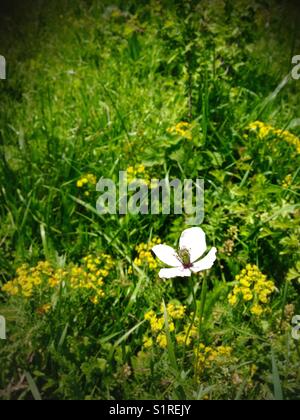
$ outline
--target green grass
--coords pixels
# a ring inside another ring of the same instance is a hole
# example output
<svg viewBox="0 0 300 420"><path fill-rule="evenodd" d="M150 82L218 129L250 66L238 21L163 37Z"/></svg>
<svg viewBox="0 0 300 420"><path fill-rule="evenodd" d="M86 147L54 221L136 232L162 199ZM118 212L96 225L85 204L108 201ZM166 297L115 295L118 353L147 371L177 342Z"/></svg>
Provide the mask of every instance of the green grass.
<svg viewBox="0 0 300 420"><path fill-rule="evenodd" d="M32 267L47 259L55 272L65 270L66 283L52 290L44 279L31 297L0 295L0 314L6 316L8 340L0 342L0 398L7 399L138 399L142 398L233 399L298 399L300 390L299 343L291 337L291 318L300 313L299 286L300 271L299 244L299 152L280 135L270 134L262 139L247 126L257 120L300 136L299 82L290 78L292 56L300 53L299 36L300 24L296 13L276 1L167 1L123 2L66 0L27 9L20 8L12 22L1 17L1 51L8 63L7 80L1 81L0 92L0 287L15 278L17 269L25 263ZM154 178L205 179L205 218L202 225L209 245L218 248L218 261L205 276L193 279L196 302L186 279L162 281L146 261L136 267L136 246L156 238L175 246L181 233L187 226L186 216L99 215L96 210L97 191L90 185L88 197L76 182L87 174L118 180L119 171L143 163L147 175ZM255 264L277 286L261 317L251 316L249 302L230 307L227 297L233 287L235 278L247 264ZM89 291L71 288L72 268L77 265L88 271L82 258L90 254L97 256L110 255L114 262L103 284L104 295L97 305L91 303ZM232 346L232 354L196 369L194 351L200 342L207 347ZM164 319L162 334L166 334L167 346L162 350L153 334L153 345L146 349L142 342L153 333L143 315L152 309ZM175 332L171 330L167 311L160 308L163 301L167 304L175 301L186 306L185 318L175 321ZM175 337L194 320L198 331L191 344L181 347ZM168 129L183 121L191 123L192 140L169 133ZM45 314L40 307L51 303L51 309Z"/></svg>

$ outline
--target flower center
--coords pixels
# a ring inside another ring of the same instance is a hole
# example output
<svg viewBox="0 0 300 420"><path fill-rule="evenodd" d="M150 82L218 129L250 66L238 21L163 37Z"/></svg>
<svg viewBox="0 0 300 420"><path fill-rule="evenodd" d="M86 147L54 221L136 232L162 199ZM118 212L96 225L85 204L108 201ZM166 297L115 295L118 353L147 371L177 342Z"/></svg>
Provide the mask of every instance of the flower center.
<svg viewBox="0 0 300 420"><path fill-rule="evenodd" d="M189 251L187 249L183 249L178 252L178 254L179 258L183 265L185 269L191 268L194 265L191 263Z"/></svg>

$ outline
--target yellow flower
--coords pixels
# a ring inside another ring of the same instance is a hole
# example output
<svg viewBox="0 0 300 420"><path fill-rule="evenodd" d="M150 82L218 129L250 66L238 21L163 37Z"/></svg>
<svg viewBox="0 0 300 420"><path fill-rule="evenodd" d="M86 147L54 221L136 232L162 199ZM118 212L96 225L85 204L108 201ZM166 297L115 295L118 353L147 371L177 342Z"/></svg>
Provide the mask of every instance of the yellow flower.
<svg viewBox="0 0 300 420"><path fill-rule="evenodd" d="M256 122L251 123L248 127L249 130L257 133L257 134L260 139L264 139L271 135L277 139L282 139L287 143L292 145L295 146L296 150L299 155L300 151L300 139L296 136L286 130L277 129L272 126L267 124L260 121L256 121Z"/></svg>
<svg viewBox="0 0 300 420"><path fill-rule="evenodd" d="M194 348L194 353L196 360L198 364L196 367L196 371L200 374L207 368L209 368L213 365L221 365L230 361L230 357L232 353L232 348L229 346L219 346L214 348L209 346L206 347L202 342L199 346Z"/></svg>
<svg viewBox="0 0 300 420"><path fill-rule="evenodd" d="M247 265L235 278L235 284L233 288L232 292L229 293L228 298L229 304L233 306L239 302L239 296L246 302L254 300L254 302L260 302L266 304L269 302L270 296L275 290L275 286L273 281L267 280L267 277L263 274L260 271L256 265L247 264ZM254 310L257 310L257 306L254 305Z"/></svg>
<svg viewBox="0 0 300 420"><path fill-rule="evenodd" d="M183 345L190 346L191 342L192 344L192 339L196 339L198 335L198 330L196 325L193 325L191 329L190 326L191 325L185 325L184 330L176 334L176 340L179 345Z"/></svg>
<svg viewBox="0 0 300 420"><path fill-rule="evenodd" d="M151 184L150 178L149 174L146 173L146 169L144 165L143 164L139 164L134 166L129 166L127 169L127 176L128 180L127 180L129 184L133 182L137 182L142 183L148 186ZM142 178L139 176L143 176Z"/></svg>
<svg viewBox="0 0 300 420"><path fill-rule="evenodd" d="M170 332L174 332L175 330L175 326L173 322L170 322L169 325L169 330Z"/></svg>
<svg viewBox="0 0 300 420"><path fill-rule="evenodd" d="M140 164L137 168L137 173L141 173L141 174L145 172L145 166L141 164L141 166Z"/></svg>
<svg viewBox="0 0 300 420"><path fill-rule="evenodd" d="M165 322L163 317L157 318L155 315L150 321L151 329L153 333L155 333L161 331L164 327Z"/></svg>
<svg viewBox="0 0 300 420"><path fill-rule="evenodd" d="M252 306L250 310L253 315L260 316L263 312L264 311L262 307L260 305L256 304Z"/></svg>
<svg viewBox="0 0 300 420"><path fill-rule="evenodd" d="M185 313L186 309L186 306L180 305L182 304L175 302L177 303L169 303L167 306L167 313L171 319L175 319L175 320L184 318ZM162 304L159 310L163 313L164 312L164 308Z"/></svg>
<svg viewBox="0 0 300 420"><path fill-rule="evenodd" d="M282 183L282 187L286 189L289 189L291 187L293 180L293 178L291 174L290 174L288 175L284 178L284 179Z"/></svg>
<svg viewBox="0 0 300 420"><path fill-rule="evenodd" d="M167 346L167 338L166 334L162 333L158 335L157 339L157 343L161 348L165 349Z"/></svg>
<svg viewBox="0 0 300 420"><path fill-rule="evenodd" d="M243 297L245 301L251 301L253 298L253 294L249 291L243 291L242 294L243 292Z"/></svg>
<svg viewBox="0 0 300 420"><path fill-rule="evenodd" d="M96 176L92 174L88 174L86 177L88 181L88 183L92 184L90 185L95 185L97 184L97 180Z"/></svg>
<svg viewBox="0 0 300 420"><path fill-rule="evenodd" d="M145 320L152 321L150 320L154 318L155 316L156 318L155 312L152 310L148 311L144 316Z"/></svg>
<svg viewBox="0 0 300 420"><path fill-rule="evenodd" d="M167 132L171 134L175 133L188 140L192 140L191 124L187 122L183 121L181 122L180 122L174 127L169 128L168 127Z"/></svg>
<svg viewBox="0 0 300 420"><path fill-rule="evenodd" d="M219 346L217 350L218 352L218 356L227 356L227 357L231 355L233 349L231 348L233 347L227 346Z"/></svg>
<svg viewBox="0 0 300 420"><path fill-rule="evenodd" d="M261 293L260 295L259 293L259 298L260 302L265 304L268 303L268 298L266 293Z"/></svg>
<svg viewBox="0 0 300 420"><path fill-rule="evenodd" d="M237 302L237 296L232 294L231 293L228 297L228 298L230 305L234 306Z"/></svg>
<svg viewBox="0 0 300 420"><path fill-rule="evenodd" d="M153 345L153 339L150 337L144 337L143 341L143 345L147 350L147 348L151 348Z"/></svg>
<svg viewBox="0 0 300 420"><path fill-rule="evenodd" d="M184 318L186 307L180 304L176 304L170 303L167 306L167 312L170 317L174 319L180 319Z"/></svg>
<svg viewBox="0 0 300 420"><path fill-rule="evenodd" d="M143 243L139 244L136 248L136 250L138 254L136 258L134 260L134 265L138 266L139 267L146 265L148 266L150 270L154 270L158 267L157 262L152 253L151 250L154 246L159 244L162 241L158 238L154 238L148 243Z"/></svg>
<svg viewBox="0 0 300 420"><path fill-rule="evenodd" d="M103 288L104 284L104 278L108 277L113 266L113 260L111 256L106 254L101 254L98 258L90 255L84 258L82 266L76 266L71 264L65 269L55 269L46 261L40 261L36 266L31 268L26 265L19 267L16 272L16 278L10 281L3 286L2 290L12 296L19 295L28 299L34 296L37 291L37 296L42 296L43 293L61 285L75 289L82 289L89 293L84 295L92 299L93 303L98 303L99 299L104 296Z"/></svg>
<svg viewBox="0 0 300 420"><path fill-rule="evenodd" d="M85 175L78 180L76 184L78 188L82 188L85 186L89 186L91 187L96 185L97 183L97 179L95 175L88 173L90 174ZM89 195L87 194L86 193L88 192L87 190L85 193L85 195Z"/></svg>
<svg viewBox="0 0 300 420"><path fill-rule="evenodd" d="M250 287L250 283L246 277L244 279L243 277L240 281L240 284L245 287L248 288Z"/></svg>
<svg viewBox="0 0 300 420"><path fill-rule="evenodd" d="M91 302L95 305L97 305L99 302L99 298L96 294L96 296L94 296L91 298Z"/></svg>
<svg viewBox="0 0 300 420"><path fill-rule="evenodd" d="M187 334L185 332L181 332L176 335L176 341L178 345L185 345L185 344L189 346L191 342L191 341L190 337L187 337Z"/></svg>
<svg viewBox="0 0 300 420"><path fill-rule="evenodd" d="M45 314L49 312L51 308L51 304L45 304L43 305L39 308L37 310L38 313L42 315L43 314Z"/></svg>
<svg viewBox="0 0 300 420"><path fill-rule="evenodd" d="M258 370L258 367L254 364L252 364L251 367L251 372L250 370L251 377L255 375L255 374Z"/></svg>

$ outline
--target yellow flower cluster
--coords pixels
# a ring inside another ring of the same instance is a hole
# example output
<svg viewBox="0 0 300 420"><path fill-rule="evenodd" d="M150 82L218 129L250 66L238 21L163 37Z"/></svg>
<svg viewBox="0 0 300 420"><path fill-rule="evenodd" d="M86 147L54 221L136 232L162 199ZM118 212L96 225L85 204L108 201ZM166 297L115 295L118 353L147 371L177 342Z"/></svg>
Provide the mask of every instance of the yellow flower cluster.
<svg viewBox="0 0 300 420"><path fill-rule="evenodd" d="M251 123L248 127L249 130L258 133L258 135L260 139L264 139L269 136L271 135L277 137L277 138L281 138L288 143L296 147L297 153L300 153L300 139L296 136L286 130L277 129L270 125L264 123L260 121L256 121L256 122Z"/></svg>
<svg viewBox="0 0 300 420"><path fill-rule="evenodd" d="M196 325L193 325L191 328L190 325L185 325L183 331L182 331L177 334L176 335L176 341L178 345L186 346L190 346L192 342L193 339L197 339L198 335L198 329Z"/></svg>
<svg viewBox="0 0 300 420"><path fill-rule="evenodd" d="M95 304L99 303L99 299L104 296L103 288L104 280L109 274L114 264L111 255L102 254L98 257L88 256L83 259L84 264L82 266L70 265L64 269L54 269L49 262L39 262L37 266L32 268L26 265L21 266L17 271L17 275L15 279L11 280L2 287L2 291L12 296L20 295L26 298L31 298L35 291L46 292L63 284L70 287L75 290L77 289L89 291L90 300ZM40 307L40 312L47 313L50 309L46 304Z"/></svg>
<svg viewBox="0 0 300 420"><path fill-rule="evenodd" d="M152 310L147 312L144 317L150 324L151 333L153 337L145 336L143 340L143 344L145 348L149 348L153 346L155 341L162 349L167 348L167 338L164 331L165 325L164 311L162 306L159 316ZM169 332L175 332L175 326L174 321L184 318L186 307L178 303L169 303L167 306L167 312L169 319Z"/></svg>
<svg viewBox="0 0 300 420"><path fill-rule="evenodd" d="M197 372L200 373L206 368L210 368L214 364L221 364L224 362L228 361L232 354L232 347L228 346L219 346L215 348L205 346L202 342L199 346L194 349L194 353L196 360L197 364Z"/></svg>
<svg viewBox="0 0 300 420"><path fill-rule="evenodd" d="M140 267L147 264L150 270L154 270L158 267L157 262L152 253L151 250L154 246L160 244L161 240L158 238L153 238L150 242L146 243L142 243L140 244L136 247L136 251L139 255L135 258L134 263L136 266ZM131 270L128 271L131 272Z"/></svg>
<svg viewBox="0 0 300 420"><path fill-rule="evenodd" d="M188 140L192 140L191 124L187 122L183 121L181 122L180 122L174 127L168 128L167 131L169 133L174 134L174 133L179 135L182 137L187 139Z"/></svg>
<svg viewBox="0 0 300 420"><path fill-rule="evenodd" d="M113 268L114 264L113 260L111 256L107 254L100 254L99 256L87 255L83 260L86 266L87 270L91 273L96 273L97 276L107 277L108 276L111 269Z"/></svg>
<svg viewBox="0 0 300 420"><path fill-rule="evenodd" d="M83 260L84 262L85 270L82 270L85 274L86 279L83 280L79 278L79 282L74 281L76 277L72 277L71 283L74 288L84 288L88 289L93 290L93 295L91 298L92 303L98 304L100 299L104 296L104 292L102 288L104 284L104 279L109 276L109 274L114 265L113 259L110 255L106 254L100 254L99 256L87 255Z"/></svg>
<svg viewBox="0 0 300 420"><path fill-rule="evenodd" d="M94 188L94 187L97 183L97 179L95 175L91 174L87 174L83 176L77 181L77 184L76 184L78 188ZM87 189L84 194L89 197L90 193Z"/></svg>
<svg viewBox="0 0 300 420"><path fill-rule="evenodd" d="M153 341L152 337L146 336L143 339L143 347L146 349L153 347L154 342Z"/></svg>
<svg viewBox="0 0 300 420"><path fill-rule="evenodd" d="M165 322L164 315L158 316L157 316L153 310L151 310L145 314L144 318L148 321L149 321L151 329L151 332L155 334L163 330L164 328ZM170 330L171 332L174 331L175 327L173 322L172 321L169 325Z"/></svg>
<svg viewBox="0 0 300 420"><path fill-rule="evenodd" d="M144 165L142 164L138 164L140 165L130 166L127 169L127 181L129 184L133 182L139 181L139 182L149 186L151 182L150 179L149 175L146 173L146 169Z"/></svg>
<svg viewBox="0 0 300 420"><path fill-rule="evenodd" d="M35 290L44 284L53 274L53 269L49 263L41 261L35 268L31 268L27 265L23 265L17 269L16 278L8 282L2 287L2 291L12 296L21 295L24 297L29 298L33 296Z"/></svg>
<svg viewBox="0 0 300 420"><path fill-rule="evenodd" d="M169 303L167 306L167 312L170 318L177 320L182 319L184 318L186 310L186 306L176 303ZM163 314L164 310L164 309L162 304L160 309Z"/></svg>
<svg viewBox="0 0 300 420"><path fill-rule="evenodd" d="M41 315L47 314L51 309L51 304L45 304L43 305L37 309L37 313Z"/></svg>
<svg viewBox="0 0 300 420"><path fill-rule="evenodd" d="M131 166L127 168L127 174L132 176L133 177L137 176L138 175L143 175L145 172L145 166L142 164L137 165Z"/></svg>
<svg viewBox="0 0 300 420"><path fill-rule="evenodd" d="M290 188L293 182L293 178L291 174L287 175L284 179L282 183L282 187L286 189Z"/></svg>
<svg viewBox="0 0 300 420"><path fill-rule="evenodd" d="M252 302L252 307L251 305L250 311L253 315L260 316L264 311L263 304L267 304L269 302L270 296L275 290L275 285L273 281L267 280L267 277L261 273L257 266L249 264L242 270L240 274L235 277L236 284L235 285L232 292L228 296L229 303L233 306L239 303L241 298L246 302Z"/></svg>
<svg viewBox="0 0 300 420"><path fill-rule="evenodd" d="M50 287L51 288L55 288L63 283L68 277L68 271L64 269L59 268L54 271L53 272L52 276L48 279L48 283Z"/></svg>

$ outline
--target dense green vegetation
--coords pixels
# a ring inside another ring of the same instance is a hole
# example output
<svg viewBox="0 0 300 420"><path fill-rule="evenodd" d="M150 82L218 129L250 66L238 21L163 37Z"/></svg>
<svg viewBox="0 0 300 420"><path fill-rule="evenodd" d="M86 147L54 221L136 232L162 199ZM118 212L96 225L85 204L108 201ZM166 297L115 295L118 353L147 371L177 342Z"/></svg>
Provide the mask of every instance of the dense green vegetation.
<svg viewBox="0 0 300 420"><path fill-rule="evenodd" d="M7 60L7 80L0 80L0 287L0 314L6 317L7 340L0 340L0 398L7 399L275 399L298 399L300 394L299 342L292 337L292 318L300 313L299 196L300 130L299 81L291 79L292 57L300 53L300 22L295 11L279 1L209 0L123 2L66 0L37 3L28 10L23 3L10 20L6 14L1 17L0 52ZM143 179L205 179L205 217L201 227L206 233L208 248L215 246L219 252L213 268L190 278L162 280L158 277L160 264L150 250L159 241L176 247L181 233L188 227L186 215L99 215L96 210L97 193L95 183L102 177L118 180L121 169Z"/></svg>

